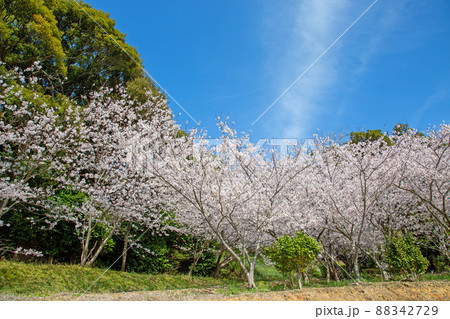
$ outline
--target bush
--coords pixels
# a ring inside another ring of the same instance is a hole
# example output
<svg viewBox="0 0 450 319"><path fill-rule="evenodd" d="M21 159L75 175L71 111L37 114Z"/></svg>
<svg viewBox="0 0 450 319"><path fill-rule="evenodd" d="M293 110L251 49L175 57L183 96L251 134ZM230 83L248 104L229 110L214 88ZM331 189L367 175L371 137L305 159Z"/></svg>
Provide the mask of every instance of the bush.
<svg viewBox="0 0 450 319"><path fill-rule="evenodd" d="M64 221L60 221L53 227L49 227L49 223L46 220L45 212L37 212L31 213L25 209L16 209L3 216L3 222L11 225L8 227L0 227L0 237L4 243L13 248L22 247L42 252L43 256L38 259L41 263L48 260L61 263L75 263L79 261L81 251L79 241L77 237L73 232L74 226L72 222ZM11 254L6 254L7 259L12 258L25 261L28 260L33 261L36 259L25 256Z"/></svg>
<svg viewBox="0 0 450 319"><path fill-rule="evenodd" d="M439 272L450 272L450 259L444 255L439 255L436 259L436 270Z"/></svg>
<svg viewBox="0 0 450 319"><path fill-rule="evenodd" d="M301 278L306 273L312 262L316 259L322 248L318 242L313 238L300 232L293 236L285 235L277 239L275 243L265 249L265 253L274 264L276 269L281 272L285 279L295 272L297 271L299 288L302 288Z"/></svg>
<svg viewBox="0 0 450 319"><path fill-rule="evenodd" d="M386 261L389 266L389 271L394 275L406 278L416 279L417 275L424 274L429 265L429 261L423 256L419 247L416 243L415 238L408 234L399 234L391 238L390 242L387 247L385 255L386 257Z"/></svg>
<svg viewBox="0 0 450 319"><path fill-rule="evenodd" d="M214 271L215 270L217 257L216 254L211 251L207 251L202 253L202 255L193 270L193 274L199 276L203 276L203 277L212 275Z"/></svg>

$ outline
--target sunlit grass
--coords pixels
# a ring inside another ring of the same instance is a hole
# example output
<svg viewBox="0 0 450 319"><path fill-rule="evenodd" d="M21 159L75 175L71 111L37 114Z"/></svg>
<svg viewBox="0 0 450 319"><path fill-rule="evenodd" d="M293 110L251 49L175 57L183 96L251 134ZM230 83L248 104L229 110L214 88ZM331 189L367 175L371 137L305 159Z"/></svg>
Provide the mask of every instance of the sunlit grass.
<svg viewBox="0 0 450 319"><path fill-rule="evenodd" d="M84 268L77 265L65 265L31 264L7 261L0 261L0 294L41 297L61 293L80 294L89 289L88 293L107 293L135 291L171 290L193 288L213 288L219 293L230 295L242 293L279 291L287 289L297 289L295 285L285 285L283 277L274 267L265 265L262 261L258 261L255 273L255 281L258 288L249 290L246 281L235 278L231 279L216 279L208 277L190 277L182 275L154 275L131 273L115 271L108 271L99 279L106 270L97 268ZM355 283L351 278L327 283L326 279L319 277L312 277L309 283L304 284L304 288L339 287L351 285ZM435 280L440 281L450 281L450 273L440 274L428 273L418 277L419 281ZM363 272L361 281L365 283L380 282L380 277L371 272ZM92 287L91 286L98 279Z"/></svg>
<svg viewBox="0 0 450 319"><path fill-rule="evenodd" d="M191 278L181 275L153 275L121 272L109 270L99 279L99 278L105 271L104 269L92 268L86 268L76 265L57 265L39 264L41 265L4 261L0 261L0 294L27 295L31 295L39 297L60 293L82 293L88 289L90 293L119 292L142 290L160 290L209 287L220 285L222 281L213 278L203 277L195 277ZM91 286L98 279L98 281L91 287Z"/></svg>

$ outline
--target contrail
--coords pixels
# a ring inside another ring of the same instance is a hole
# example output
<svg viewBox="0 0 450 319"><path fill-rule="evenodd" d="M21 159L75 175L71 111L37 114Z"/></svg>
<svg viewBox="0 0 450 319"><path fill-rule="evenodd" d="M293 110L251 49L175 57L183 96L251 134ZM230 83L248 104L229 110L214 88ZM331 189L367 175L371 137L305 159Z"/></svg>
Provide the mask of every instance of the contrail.
<svg viewBox="0 0 450 319"><path fill-rule="evenodd" d="M268 106L264 112L260 114L258 118L252 123L252 126L266 113L293 87L319 60L346 34L379 0L375 0L363 13L361 13L359 17L355 20L353 22L334 42L319 55L319 57L314 60L304 71L278 98Z"/></svg>

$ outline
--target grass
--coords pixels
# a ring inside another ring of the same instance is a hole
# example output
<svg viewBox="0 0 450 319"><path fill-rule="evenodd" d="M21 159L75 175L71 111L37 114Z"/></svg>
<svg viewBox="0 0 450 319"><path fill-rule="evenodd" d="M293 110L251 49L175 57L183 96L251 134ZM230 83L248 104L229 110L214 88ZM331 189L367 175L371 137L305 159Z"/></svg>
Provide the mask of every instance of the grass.
<svg viewBox="0 0 450 319"><path fill-rule="evenodd" d="M255 278L257 289L248 290L244 280L230 279L216 279L208 277L190 277L182 275L153 275L121 272L109 270L91 287L92 283L104 273L105 269L93 268L84 268L77 265L65 265L31 264L8 261L0 261L0 294L42 297L62 293L80 294L89 289L88 293L105 293L135 291L169 290L193 288L210 288L214 287L217 292L227 295L247 292L260 292L279 291L284 289L284 280L280 273L272 267L266 265L258 260L256 267ZM349 279L327 283L325 279L313 277L310 283L304 285L304 287L339 287L351 285L355 282ZM450 281L450 274L436 274L428 273L419 277L418 281L435 280ZM362 282L381 282L379 276L375 276L369 272L362 272Z"/></svg>
<svg viewBox="0 0 450 319"><path fill-rule="evenodd" d="M426 274L419 276L418 280L421 281L427 281L436 280L440 281L441 280L445 280L450 281L450 273L426 273Z"/></svg>
<svg viewBox="0 0 450 319"><path fill-rule="evenodd" d="M256 265L255 276L255 281L258 289L252 291L256 292L279 291L284 290L284 279L280 273L273 267L265 265L262 261L258 260ZM303 287L307 288L342 287L355 284L355 280L349 279L345 279L338 281L333 281L327 282L325 278L312 277L309 283L304 283ZM361 269L361 278L360 282L365 283L369 283L382 282L382 279L377 269ZM417 281L450 281L450 273L426 273L426 274L418 276ZM238 285L235 283L231 283L224 291L233 294L250 291L245 286L245 282ZM288 285L285 289L297 289L297 286L291 287Z"/></svg>
<svg viewBox="0 0 450 319"><path fill-rule="evenodd" d="M142 290L163 290L193 288L202 288L211 287L223 284L222 280L206 277L195 277L191 278L181 275L154 275L108 271L91 287L92 283L104 273L104 269L92 268L84 268L77 265L65 265L31 264L7 261L0 261L0 294L23 295L41 297L59 293L69 293L80 294L89 289L89 293L120 292Z"/></svg>

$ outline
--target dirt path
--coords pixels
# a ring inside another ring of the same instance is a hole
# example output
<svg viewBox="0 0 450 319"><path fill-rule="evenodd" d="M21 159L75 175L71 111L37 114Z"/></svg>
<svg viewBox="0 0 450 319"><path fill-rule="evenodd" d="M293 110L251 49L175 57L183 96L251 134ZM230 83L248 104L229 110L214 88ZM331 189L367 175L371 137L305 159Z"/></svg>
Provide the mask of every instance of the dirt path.
<svg viewBox="0 0 450 319"><path fill-rule="evenodd" d="M357 285L344 287L326 288L311 288L300 290L296 290L277 292L250 294L243 294L229 297L225 300L249 300L272 301L328 301L369 301L373 300L384 301L394 301L401 300L408 301L412 300L421 301L446 301L450 300L450 282L436 282L431 281L427 282L400 282L380 283L364 285Z"/></svg>
<svg viewBox="0 0 450 319"><path fill-rule="evenodd" d="M70 294L61 294L43 298L22 298L15 296L0 296L0 300L100 300L118 301L123 300L133 301L148 300L171 301L180 300L219 300L236 301L240 300L279 301L301 301L305 300L314 301L322 301L326 300L341 301L373 300L386 301L394 301L401 300L408 301L412 300L423 301L450 301L450 281L426 281L424 282L393 282L355 285L344 287L322 288L306 288L302 290L292 290L276 292L258 293L245 293L234 295L228 295L218 292L218 288L157 291L146 291L119 293L99 294L87 294L78 299L78 297Z"/></svg>

